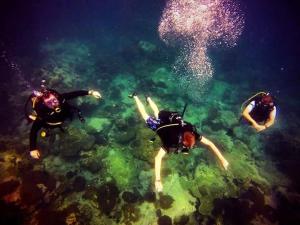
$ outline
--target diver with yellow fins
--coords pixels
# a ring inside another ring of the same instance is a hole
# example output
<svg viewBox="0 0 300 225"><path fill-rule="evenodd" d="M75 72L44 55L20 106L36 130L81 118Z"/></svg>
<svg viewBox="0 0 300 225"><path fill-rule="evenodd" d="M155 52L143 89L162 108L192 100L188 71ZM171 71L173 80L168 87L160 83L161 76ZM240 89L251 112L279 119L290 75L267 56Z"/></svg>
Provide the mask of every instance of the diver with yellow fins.
<svg viewBox="0 0 300 225"><path fill-rule="evenodd" d="M93 90L82 90L66 93L61 94L56 91L52 89L48 89L45 85L45 81L43 79L40 92L35 90L29 97L25 105L25 115L29 122L33 122L30 133L30 154L32 158L39 159L40 157L40 152L37 148L37 135L38 131L42 128L49 129L58 128L62 129L62 125L66 119L72 119L74 113L76 110L80 121L84 123L84 119L81 114L80 110L73 106L68 103L68 99L69 100L82 96L91 95L97 99L101 98L101 94L97 91ZM45 131L41 131L41 136L46 136ZM31 108L28 113L29 104Z"/></svg>
<svg viewBox="0 0 300 225"><path fill-rule="evenodd" d="M242 118L243 118L258 132L262 131L268 128L274 124L276 115L276 104L274 100L274 98L270 93L264 92L258 92L243 103L241 108L242 114Z"/></svg>

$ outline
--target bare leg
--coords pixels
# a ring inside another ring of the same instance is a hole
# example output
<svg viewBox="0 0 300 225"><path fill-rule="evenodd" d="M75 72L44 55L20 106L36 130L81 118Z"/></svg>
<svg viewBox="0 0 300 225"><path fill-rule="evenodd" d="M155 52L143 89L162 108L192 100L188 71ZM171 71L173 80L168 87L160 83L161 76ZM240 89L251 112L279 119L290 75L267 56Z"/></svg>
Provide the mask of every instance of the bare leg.
<svg viewBox="0 0 300 225"><path fill-rule="evenodd" d="M157 120L158 118L159 110L157 106L154 102L150 97L147 97L147 100L149 104L153 111L156 118Z"/></svg>
<svg viewBox="0 0 300 225"><path fill-rule="evenodd" d="M133 96L133 97L135 100L139 111L145 121L147 120L149 116L146 111L144 106L138 97L139 96Z"/></svg>

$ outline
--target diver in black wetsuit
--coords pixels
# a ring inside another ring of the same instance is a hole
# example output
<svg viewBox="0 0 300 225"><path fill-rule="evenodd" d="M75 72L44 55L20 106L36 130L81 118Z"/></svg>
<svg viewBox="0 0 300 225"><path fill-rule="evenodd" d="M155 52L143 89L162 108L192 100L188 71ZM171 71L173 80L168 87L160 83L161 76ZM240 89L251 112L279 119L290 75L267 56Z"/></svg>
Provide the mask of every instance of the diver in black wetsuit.
<svg viewBox="0 0 300 225"><path fill-rule="evenodd" d="M83 90L60 94L56 91L51 89L44 88L43 87L41 91L35 91L29 98L25 106L25 110L26 116L29 121L33 122L32 127L30 133L30 154L32 158L39 159L40 157L40 153L38 149L36 144L37 140L37 135L38 131L42 128L60 128L66 119L71 119L75 110L77 112L80 120L83 121L83 117L81 116L81 112L75 107L70 105L67 101L80 96L92 95L96 98L101 98L100 92L92 90L88 91ZM27 108L29 103L33 104L32 105L32 112L27 114Z"/></svg>
<svg viewBox="0 0 300 225"><path fill-rule="evenodd" d="M274 99L269 93L263 92L259 92L242 104L242 115L245 120L254 128L259 132L264 130L273 125L275 121L276 113L276 105ZM247 106L243 109L243 107L247 102Z"/></svg>
<svg viewBox="0 0 300 225"><path fill-rule="evenodd" d="M166 110L159 111L156 105L149 96L147 100L154 113L155 117L151 117L146 113L145 108L136 94L134 94L128 97L133 97L142 116L149 128L156 132L160 138L162 143L162 146L159 151L155 158L155 187L158 192L161 192L163 188L160 177L161 163L162 159L166 153L182 153L187 154L191 148L195 146L196 142L200 142L206 146L217 156L225 170L226 170L229 164L215 145L209 140L203 136L198 133L195 127L191 124L183 120L180 115L176 112L164 111Z"/></svg>

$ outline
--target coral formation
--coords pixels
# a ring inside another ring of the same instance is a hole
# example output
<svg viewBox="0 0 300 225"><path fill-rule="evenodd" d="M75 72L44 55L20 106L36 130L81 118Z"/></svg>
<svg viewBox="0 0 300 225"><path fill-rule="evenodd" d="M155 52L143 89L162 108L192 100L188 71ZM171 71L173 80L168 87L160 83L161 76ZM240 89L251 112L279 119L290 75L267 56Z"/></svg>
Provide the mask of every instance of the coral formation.
<svg viewBox="0 0 300 225"><path fill-rule="evenodd" d="M299 207L299 202L293 200L288 185L299 191L299 179L295 165L299 157L299 139L298 124L288 132L270 131L259 135L246 125L239 121L239 101L248 94L248 90L242 90L225 80L213 79L201 96L195 96L194 86L185 86L173 76L169 64L161 58L162 50L157 43L144 39L118 51L117 55L98 55L94 53L94 46L87 42L65 40L49 42L42 47L41 52L45 57L40 69L33 72L31 78L36 84L37 74L47 80L48 86L63 92L77 89L100 89L103 98L100 102L87 97L77 100L77 104L85 116L86 124L81 124L75 119L64 128L65 132L51 129L49 138L39 140L42 153L42 161L33 161L28 159L28 126L24 123L19 123L16 127L14 135L6 134L0 136L0 209L1 213L0 224L25 224L55 224L113 224L139 225L147 223L156 224L268 224L284 223L293 224L300 219L294 207ZM162 168L163 193L159 195L154 192L154 158L160 146L159 138L154 139L155 133L148 128L138 113L134 101L127 96L136 90L145 105L148 113L152 115L152 111L142 96L152 96L160 109L168 109L181 112L185 103L189 103L184 119L196 125L198 131L216 144L229 162L228 170L224 171L212 153L204 146L198 145L187 157L180 155L169 155L164 158ZM20 104L12 97L7 103L21 110ZM25 92L20 94L24 98L29 93ZM36 210L34 215L30 215L32 209ZM128 62L128 56L134 57Z"/></svg>

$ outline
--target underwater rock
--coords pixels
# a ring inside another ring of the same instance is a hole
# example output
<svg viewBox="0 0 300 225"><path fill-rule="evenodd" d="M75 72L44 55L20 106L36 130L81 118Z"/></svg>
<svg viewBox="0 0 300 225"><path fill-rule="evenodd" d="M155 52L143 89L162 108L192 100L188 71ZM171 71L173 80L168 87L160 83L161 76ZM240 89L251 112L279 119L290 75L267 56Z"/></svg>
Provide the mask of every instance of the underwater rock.
<svg viewBox="0 0 300 225"><path fill-rule="evenodd" d="M23 183L20 190L20 194L22 202L27 205L32 205L42 200L44 195L44 194L42 190L36 185L38 184L30 183Z"/></svg>
<svg viewBox="0 0 300 225"><path fill-rule="evenodd" d="M117 148L113 146L110 146L109 151L106 152L107 156L101 161L104 163L104 167L107 172L107 176L109 176L113 178L119 188L123 190L130 189L132 188L132 185L136 186L140 165L141 167L141 162L135 159L132 155L128 153L128 149L124 148Z"/></svg>
<svg viewBox="0 0 300 225"><path fill-rule="evenodd" d="M159 216L158 222L157 220L158 225L172 225L172 220L169 216L165 215L160 217Z"/></svg>
<svg viewBox="0 0 300 225"><path fill-rule="evenodd" d="M129 126L128 122L124 119L118 119L117 121L116 119L115 125L119 132L120 131L127 131L130 126Z"/></svg>
<svg viewBox="0 0 300 225"><path fill-rule="evenodd" d="M51 225L66 224L65 221L65 215L64 213L60 211L56 211L49 209L42 209L42 210L38 212L38 214L36 218L37 220L37 224L40 225Z"/></svg>
<svg viewBox="0 0 300 225"><path fill-rule="evenodd" d="M248 188L248 190L241 194L240 198L250 200L254 204L257 211L262 211L264 207L265 202L264 198L264 194L259 188L252 186Z"/></svg>
<svg viewBox="0 0 300 225"><path fill-rule="evenodd" d="M276 198L278 205L278 207L275 213L278 218L279 222L279 224L298 225L300 220L300 200L299 196L293 196L293 194L292 193L284 194L282 192L278 191L276 194Z"/></svg>
<svg viewBox="0 0 300 225"><path fill-rule="evenodd" d="M111 183L107 183L101 186L98 191L98 203L99 207L104 214L106 215L110 215L111 211L112 212L116 205L119 199L119 192L118 188L114 183L110 182Z"/></svg>
<svg viewBox="0 0 300 225"><path fill-rule="evenodd" d="M2 197L15 191L20 184L21 183L17 180L13 180L15 179L4 182L0 184L0 198L2 198Z"/></svg>
<svg viewBox="0 0 300 225"><path fill-rule="evenodd" d="M89 215L90 215L90 213L84 214L86 213L82 213L87 211L80 210L78 206L80 205L76 202L74 202L67 206L62 212L64 216L65 225L82 225L89 224L89 222L91 218Z"/></svg>
<svg viewBox="0 0 300 225"><path fill-rule="evenodd" d="M79 208L80 214L83 215L84 218L89 218L89 221L93 216L93 211L91 206L87 204L82 204L84 205L80 205ZM83 221L84 224L87 224L88 221Z"/></svg>
<svg viewBox="0 0 300 225"><path fill-rule="evenodd" d="M88 186L85 190L85 191L83 195L84 198L87 199L94 201L97 201L98 195L97 197L98 192L97 188L93 186Z"/></svg>
<svg viewBox="0 0 300 225"><path fill-rule="evenodd" d="M119 101L122 97L121 89L118 87L111 87L110 91L110 95L112 100L116 100Z"/></svg>
<svg viewBox="0 0 300 225"><path fill-rule="evenodd" d="M124 132L116 132L116 136L117 136L116 142L123 145L124 144L128 144L136 138L136 131L134 129L130 129Z"/></svg>
<svg viewBox="0 0 300 225"><path fill-rule="evenodd" d="M102 167L101 164L101 158L100 160L97 158L92 158L91 157L84 159L80 160L80 165L85 169L86 169L92 173L96 173L100 171Z"/></svg>
<svg viewBox="0 0 300 225"><path fill-rule="evenodd" d="M178 218L175 218L174 221L174 225L184 225L188 224L189 220L189 216L183 215Z"/></svg>
<svg viewBox="0 0 300 225"><path fill-rule="evenodd" d="M234 125L238 123L238 118L232 111L222 110L220 114L220 116L221 117L217 118L220 122L224 128L231 129Z"/></svg>
<svg viewBox="0 0 300 225"><path fill-rule="evenodd" d="M281 132L277 131L270 134L271 135L266 135L265 150L266 154L270 156L276 165L279 170L290 178L292 182L292 186L300 193L300 178L299 174L300 166L299 162L300 158L300 138L299 132L291 134L287 131L283 131Z"/></svg>
<svg viewBox="0 0 300 225"><path fill-rule="evenodd" d="M68 171L66 174L66 178L69 179L73 178L76 174L77 176L77 171Z"/></svg>
<svg viewBox="0 0 300 225"><path fill-rule="evenodd" d="M266 219L274 221L276 220L274 216L275 212L271 207L265 204L265 200L264 193L260 189L260 188L253 183L252 185L237 198L233 198L215 199L214 202L214 208L212 214L217 218L221 218L223 224L230 224L234 225L243 224L250 224L251 220L255 219L258 215L261 217L268 218Z"/></svg>
<svg viewBox="0 0 300 225"><path fill-rule="evenodd" d="M156 196L155 192L147 192L144 196L144 200L148 202L154 203L156 200Z"/></svg>
<svg viewBox="0 0 300 225"><path fill-rule="evenodd" d="M254 217L255 213L249 208L251 207L249 202L247 201L240 201L239 199L233 198L228 198L226 199L218 199L214 200L214 208L212 212L212 214L216 217L222 217L223 223L225 224L238 225L245 224L250 224L251 219Z"/></svg>
<svg viewBox="0 0 300 225"><path fill-rule="evenodd" d="M80 192L84 190L86 185L86 179L82 176L77 176L74 180L72 186L73 186L73 190L76 192Z"/></svg>
<svg viewBox="0 0 300 225"><path fill-rule="evenodd" d="M93 118L88 118L87 121L87 125L93 128L94 129L98 132L105 131L109 130L109 129L111 125L111 121L109 119L105 118L91 117Z"/></svg>
<svg viewBox="0 0 300 225"><path fill-rule="evenodd" d="M68 128L68 134L62 136L64 137L60 138L57 144L60 152L60 155L65 159L75 158L79 156L80 151L86 151L91 149L95 142L95 137L91 135L88 135L84 130L73 127Z"/></svg>
<svg viewBox="0 0 300 225"><path fill-rule="evenodd" d="M136 206L133 204L124 204L121 209L122 211L123 217L122 222L125 224L131 224L138 221L140 217L140 211L138 207L134 207Z"/></svg>
<svg viewBox="0 0 300 225"><path fill-rule="evenodd" d="M122 194L122 198L125 202L130 203L136 203L139 199L139 195L136 194L128 191L124 191Z"/></svg>
<svg viewBox="0 0 300 225"><path fill-rule="evenodd" d="M157 209L156 211L156 215L157 217L161 217L162 216L162 212L161 209Z"/></svg>
<svg viewBox="0 0 300 225"><path fill-rule="evenodd" d="M173 204L174 200L171 196L167 195L165 195L161 194L158 202L159 202L160 207L163 209L167 209L172 207L172 202Z"/></svg>
<svg viewBox="0 0 300 225"><path fill-rule="evenodd" d="M107 133L105 133L101 132L101 133L97 135L96 133L95 138L96 138L95 140L95 144L103 146L107 145L109 143L109 139L107 135Z"/></svg>
<svg viewBox="0 0 300 225"><path fill-rule="evenodd" d="M21 201L27 205L31 205L44 200L43 198L47 192L50 192L54 190L56 186L56 180L46 172L44 171L29 171L23 176L22 183L20 190Z"/></svg>
<svg viewBox="0 0 300 225"><path fill-rule="evenodd" d="M10 204L3 202L5 201L0 200L0 224L3 225L20 225L25 224L25 219L30 215L26 215L24 211L22 210L20 206L13 204L10 203Z"/></svg>

